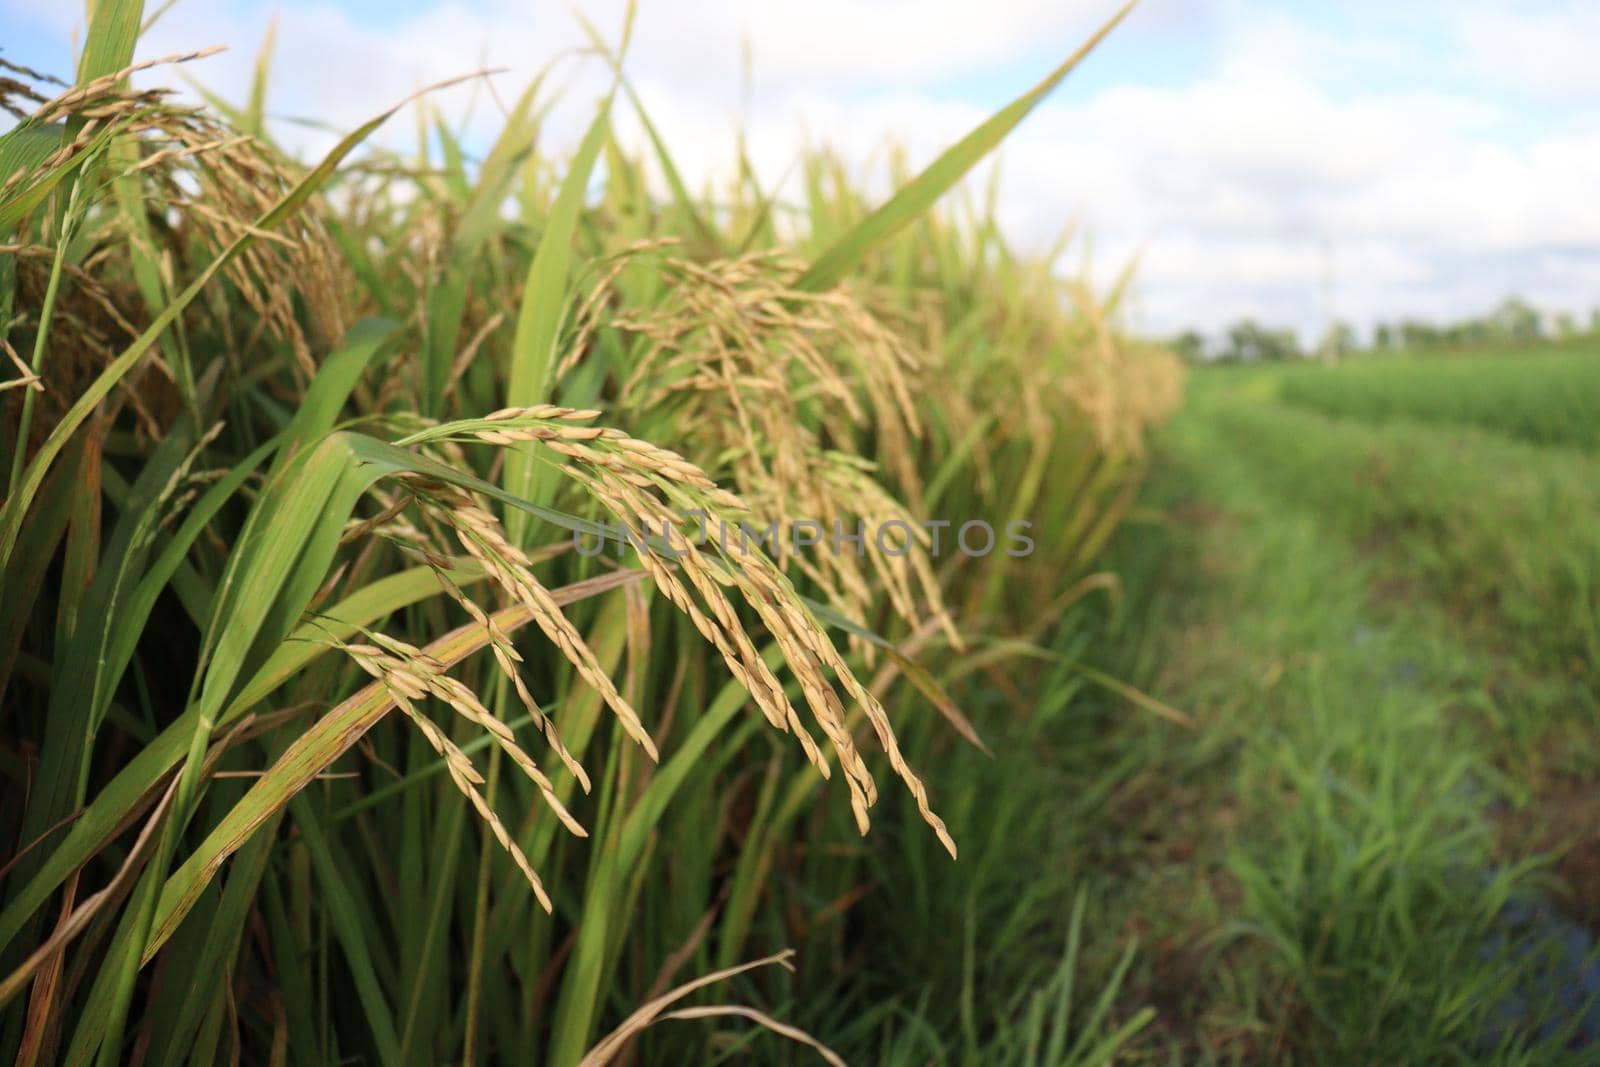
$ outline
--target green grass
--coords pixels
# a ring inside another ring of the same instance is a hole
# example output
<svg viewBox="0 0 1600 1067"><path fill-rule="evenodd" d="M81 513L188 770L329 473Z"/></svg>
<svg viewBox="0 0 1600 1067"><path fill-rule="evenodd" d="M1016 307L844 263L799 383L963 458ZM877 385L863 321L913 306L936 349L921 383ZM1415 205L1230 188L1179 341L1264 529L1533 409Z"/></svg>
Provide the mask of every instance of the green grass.
<svg viewBox="0 0 1600 1067"><path fill-rule="evenodd" d="M1533 445L1476 427L1401 420L1374 426L1359 418L1342 418L1248 400L1218 400L1212 415L1259 472L1285 499L1319 511L1339 534L1390 560L1393 576L1449 606L1486 643L1516 648L1524 658L1570 675L1576 700L1589 690L1600 658L1600 531L1590 519L1600 507L1600 461L1588 454Z"/></svg>
<svg viewBox="0 0 1600 1067"><path fill-rule="evenodd" d="M1592 1053L1561 1048L1575 1009L1533 976L1556 949L1548 933L1521 931L1508 944L1495 919L1506 901L1550 896L1579 918L1593 883L1552 881L1545 848L1564 854L1568 784L1594 780L1593 651L1559 621L1579 609L1569 586L1532 580L1524 565L1561 545L1593 545L1583 496L1592 489L1592 460L1569 450L1542 450L1481 431L1418 423L1377 427L1315 414L1276 399L1276 370L1199 372L1186 409L1160 439L1146 504L1160 520L1127 528L1112 560L1128 581L1130 612L1118 625L1131 641L1123 670L1196 716L1196 730L1145 725L1112 747L1141 770L1118 785L1106 806L1134 842L1087 863L1125 872L1122 927L1142 930L1146 947L1128 979L1128 996L1159 1008L1143 1046L1156 1058L1215 1063L1581 1063ZM1497 1005L1532 987L1516 1026L1499 1026Z"/></svg>
<svg viewBox="0 0 1600 1067"><path fill-rule="evenodd" d="M1360 357L1335 367L1305 366L1283 375L1280 388L1284 399L1291 404L1327 414L1352 417L1375 423L1406 420L1473 426L1536 444L1560 445L1593 451L1600 448L1600 344L1592 341L1509 350L1471 351L1458 354L1424 355L1391 354Z"/></svg>

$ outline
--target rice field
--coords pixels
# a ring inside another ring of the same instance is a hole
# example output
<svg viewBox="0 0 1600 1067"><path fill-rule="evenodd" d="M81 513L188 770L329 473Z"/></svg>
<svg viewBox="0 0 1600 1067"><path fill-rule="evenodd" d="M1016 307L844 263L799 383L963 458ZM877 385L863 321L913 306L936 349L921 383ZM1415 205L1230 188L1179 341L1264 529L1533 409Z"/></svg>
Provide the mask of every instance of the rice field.
<svg viewBox="0 0 1600 1067"><path fill-rule="evenodd" d="M783 188L764 187L747 159L727 181L694 187L628 75L628 27L588 28L605 95L574 100L544 78L504 97L503 123L482 144L423 91L303 159L273 140L266 52L244 100L177 95L184 74L204 85L207 53L147 57L138 2L99 0L72 73L0 62L0 357L0 1058L24 1064L834 1064L1101 1067L1117 1064L1589 1064L1600 1045L1600 794L1593 788L1600 625L1599 353L1583 347L1194 370L1127 327L1125 280L1104 291L1002 237L999 192L975 196L969 178L1119 20L923 167L859 174L825 146L806 151ZM556 135L552 108L582 115L571 144Z"/></svg>
<svg viewBox="0 0 1600 1067"><path fill-rule="evenodd" d="M140 3L96 4L75 79L6 62L0 93L16 123L0 137L0 338L12 369L3 383L0 682L4 695L0 1054L22 1063L579 1063L862 1060L1107 1063L1152 1017L1116 999L1131 956L1084 950L1086 905L1059 873L1004 892L1024 873L996 828L1039 810L1052 728L1092 692L1119 716L1183 717L1093 664L1084 602L1113 584L1099 564L1140 483L1144 439L1178 402L1181 370L1172 355L1119 331L1115 294L1102 294L1005 245L989 208L942 198L1090 51L1093 41L881 201L822 149L801 161L801 202L778 200L745 172L727 188L689 190L610 45L595 41L615 80L572 153L550 154L541 129L552 91L537 82L515 99L494 142L477 154L422 97L409 103L426 135L414 156L375 148L376 115L318 160L290 159L266 132L266 63L248 100L191 106L128 75L203 68L204 53L135 62ZM634 155L613 132L625 108L651 133L650 150ZM1000 769L1021 767L1036 784L1008 790Z"/></svg>
<svg viewBox="0 0 1600 1067"><path fill-rule="evenodd" d="M1394 550L1408 561L1408 578L1435 598L1451 605L1464 624L1584 676L1600 651L1600 545L1589 517L1596 513L1600 466L1592 455L1565 447L1541 446L1475 426L1405 420L1373 425L1364 417L1325 416L1291 401L1286 380L1283 403L1227 401L1215 405L1215 423L1250 444L1253 461L1282 497L1319 510L1348 537L1376 552Z"/></svg>
<svg viewBox="0 0 1600 1067"><path fill-rule="evenodd" d="M1600 1043L1600 915L1596 914L1595 772L1597 569L1593 456L1569 447L1541 446L1472 425L1325 415L1290 400L1289 383L1367 376L1356 359L1335 367L1205 368L1192 374L1183 411L1157 436L1139 524L1126 527L1107 563L1124 577L1126 613L1115 629L1127 646L1114 670L1193 715L1192 728L1152 721L1101 743L1107 763L1120 758L1099 817L1112 825L1097 861L1111 928L1138 931L1142 944L1124 996L1159 1008L1139 1049L1156 1062L1590 1064Z"/></svg>
<svg viewBox="0 0 1600 1067"><path fill-rule="evenodd" d="M1280 388L1285 401L1311 410L1375 422L1406 420L1474 426L1535 444L1565 446L1593 451L1600 447L1600 346L1591 341L1449 354L1375 356L1354 360L1330 372L1321 367L1306 367L1282 380Z"/></svg>

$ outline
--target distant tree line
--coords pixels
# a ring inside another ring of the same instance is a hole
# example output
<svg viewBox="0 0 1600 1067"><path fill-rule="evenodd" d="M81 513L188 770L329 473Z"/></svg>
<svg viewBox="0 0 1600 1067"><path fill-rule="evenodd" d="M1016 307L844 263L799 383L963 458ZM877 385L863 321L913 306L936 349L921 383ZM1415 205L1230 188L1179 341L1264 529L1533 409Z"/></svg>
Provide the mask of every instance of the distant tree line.
<svg viewBox="0 0 1600 1067"><path fill-rule="evenodd" d="M1193 362L1258 363L1313 358L1337 358L1359 351L1421 351L1455 349L1486 345L1600 338L1600 308L1593 311L1585 324L1566 311L1548 316L1526 301L1513 295L1500 302L1489 314L1445 324L1410 319L1375 324L1369 344L1363 347L1353 327L1343 322L1334 323L1316 345L1307 350L1294 331L1267 328L1252 318L1240 319L1214 340L1190 329L1170 340L1172 349Z"/></svg>

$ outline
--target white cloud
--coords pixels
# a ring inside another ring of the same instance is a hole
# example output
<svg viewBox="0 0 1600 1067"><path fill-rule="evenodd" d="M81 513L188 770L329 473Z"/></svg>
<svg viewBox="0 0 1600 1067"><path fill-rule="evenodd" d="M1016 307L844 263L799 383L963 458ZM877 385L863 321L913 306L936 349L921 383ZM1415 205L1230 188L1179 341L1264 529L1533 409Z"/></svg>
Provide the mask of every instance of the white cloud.
<svg viewBox="0 0 1600 1067"><path fill-rule="evenodd" d="M819 85L834 93L862 86L902 86L945 82L968 71L988 69L1044 41L1076 42L1114 8L1108 0L989 0L980 8L954 0L813 0L804 4L744 2L740 0L676 0L640 4L628 59L633 75L669 83L679 91L733 100L739 89L747 44L758 85L781 91L799 85ZM279 6L284 62L305 70L315 81L303 91L320 99L350 97L360 81L364 98L422 77L434 80L475 66L482 58L528 77L550 56L588 43L577 16L564 4L543 0L488 0L475 4L446 0L417 15L397 17L380 27L352 17L330 0L290 1ZM250 53L269 19L269 5L204 4L186 0L162 20L142 46L144 53L217 40L243 50L228 66L227 80L244 82ZM580 14L613 41L620 29L626 4L619 0L588 0ZM290 79L289 95L303 95ZM12 3L35 4L41 0L8 0Z"/></svg>
<svg viewBox="0 0 1600 1067"><path fill-rule="evenodd" d="M1439 1L1399 9L1353 0L1336 28L1316 14L1273 11L1249 0L1150 1L1085 72L1030 118L1003 148L1002 221L1018 243L1044 249L1074 220L1092 237L1096 272L1103 280L1138 253L1140 322L1149 329L1216 328L1246 313L1315 331L1325 314L1330 280L1336 312L1364 324L1379 316L1472 314L1508 290L1576 309L1600 302L1600 136L1586 119L1600 115L1600 70L1586 50L1600 35L1600 8L1545 3L1537 9ZM643 3L628 60L630 72L685 172L697 181L731 172L735 124L743 122L759 173L776 182L806 138L827 141L882 184L882 145L891 138L919 165L982 119L993 100L973 101L975 81L1018 91L1043 71L1007 69L1012 57L1070 50L1112 4L1006 0L813 0L805 5L717 0ZM269 108L347 129L423 84L487 64L513 68L495 82L507 99L550 57L585 42L577 20L557 2L440 3L420 14L362 21L328 0L284 3ZM234 49L194 70L227 98L242 99L266 12L187 0L165 17L140 51L147 56L221 41ZM593 62L561 68L572 79L550 137L570 144L604 78ZM485 139L496 124L492 101L478 89L454 88L437 101L455 115L477 94L475 129ZM612 38L621 22L621 0L584 4L585 15ZM280 124L279 131L310 151L329 139ZM413 124L398 118L385 135L391 144L410 144ZM743 42L749 43L754 92L741 97ZM0 0L38 19L40 0ZM1180 77L1163 65L1173 56L1190 64Z"/></svg>
<svg viewBox="0 0 1600 1067"><path fill-rule="evenodd" d="M1466 50L1477 71L1498 84L1507 84L1559 100L1569 99L1575 94L1585 94L1593 107L1600 92L1600 63L1596 63L1595 48L1600 39L1600 8L1587 0L1566 0L1542 5L1476 5L1464 10L1455 26L1455 37Z"/></svg>

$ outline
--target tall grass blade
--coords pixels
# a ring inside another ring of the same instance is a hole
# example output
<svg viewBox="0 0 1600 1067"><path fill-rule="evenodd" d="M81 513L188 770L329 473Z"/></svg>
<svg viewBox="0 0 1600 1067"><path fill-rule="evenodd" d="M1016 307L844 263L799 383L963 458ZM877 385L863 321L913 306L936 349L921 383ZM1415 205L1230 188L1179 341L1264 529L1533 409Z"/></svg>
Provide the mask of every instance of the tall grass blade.
<svg viewBox="0 0 1600 1067"><path fill-rule="evenodd" d="M143 0L98 0L90 6L92 12L78 69L79 83L92 81L125 69L130 65L143 18Z"/></svg>
<svg viewBox="0 0 1600 1067"><path fill-rule="evenodd" d="M973 130L822 253L796 284L797 288L814 291L830 288L884 241L927 212L931 205L1006 137L1131 11L1137 0L1130 0L1075 52L1034 87Z"/></svg>
<svg viewBox="0 0 1600 1067"><path fill-rule="evenodd" d="M612 96L608 95L601 104L561 185L526 276L512 344L511 364L506 391L506 406L519 407L551 401L554 387L553 374L557 361L555 347L566 312L574 237L591 173L607 137ZM535 491L535 459L520 447L507 454L503 484L510 494L541 504L545 503ZM507 517L506 526L514 544L522 543L527 520L515 513Z"/></svg>

